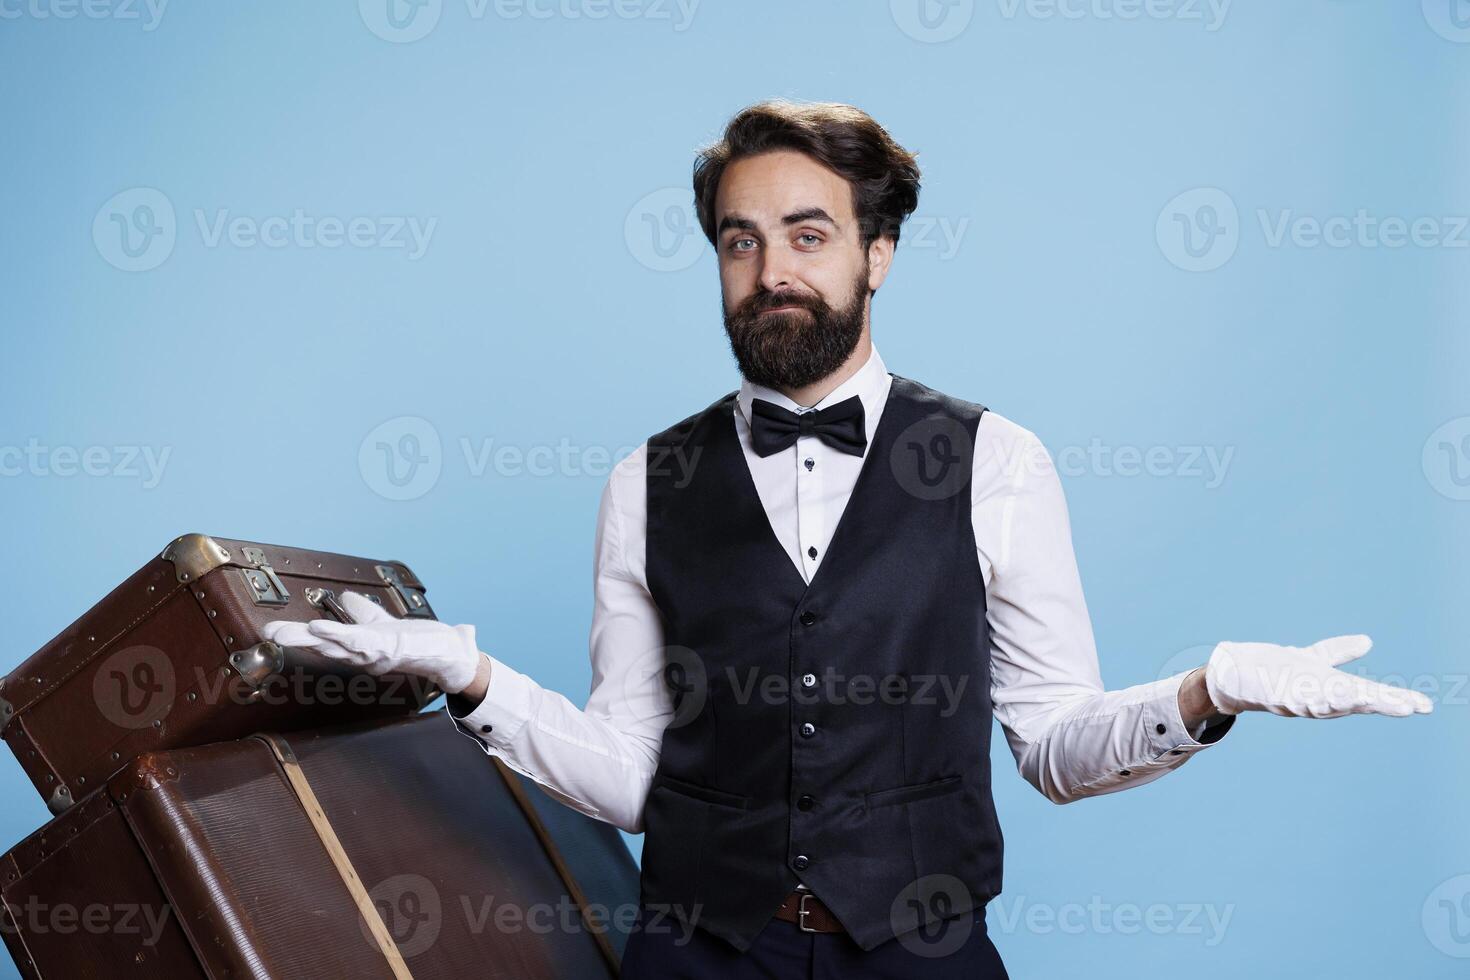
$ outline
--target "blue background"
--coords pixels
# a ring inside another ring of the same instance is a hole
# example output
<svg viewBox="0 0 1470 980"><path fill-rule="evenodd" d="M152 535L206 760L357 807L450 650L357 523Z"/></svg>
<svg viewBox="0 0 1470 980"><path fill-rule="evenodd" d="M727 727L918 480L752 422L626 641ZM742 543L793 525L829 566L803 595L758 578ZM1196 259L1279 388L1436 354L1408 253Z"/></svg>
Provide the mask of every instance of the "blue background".
<svg viewBox="0 0 1470 980"><path fill-rule="evenodd" d="M1122 687L1195 665L1219 639L1304 643L1335 633L1369 632L1377 647L1353 670L1419 687L1440 702L1431 717L1313 722L1252 715L1178 773L1125 793L1056 808L1022 781L998 737L996 794L1007 841L1006 892L990 906L991 931L1014 976L1464 976L1470 949L1465 768L1470 702L1465 655L1469 444L1467 243L1337 246L1271 239L1281 217L1434 217L1445 240L1470 211L1470 33L1456 29L1448 1L1236 2L1216 24L1208 7L1164 2L1158 15L1121 19L1117 0L1072 0L1073 17L999 0L930 7L932 36L905 2L703 0L688 14L670 0L545 0L498 9L445 0L428 35L408 43L383 18L383 2L170 4L153 27L143 6L63 20L64 0L4 0L0 42L5 152L0 157L1 447L103 447L114 475L70 475L62 463L0 475L0 578L7 671L185 530L407 560L427 583L442 618L477 624L482 647L579 703L587 696L592 534L604 462L739 384L718 319L717 271L687 208L691 156L740 106L774 95L856 103L921 156L925 191L874 312L874 336L892 370L989 406L1038 433L1052 451L1161 447L1173 462L1149 476L1092 463L1063 470L1075 541L1108 686ZM291 216L436 220L427 249L210 243L215 218ZM175 211L176 242L153 239L149 270L127 272L112 216L135 217L138 187L157 190ZM425 419L441 444L419 443L439 477L404 501L363 440L421 431ZM9 756L0 762L0 847L38 828L46 810ZM510 462L477 472L465 458L486 446L571 448L572 463L538 475ZM1195 272L1170 228L1185 220L1203 236L1214 218L1218 268ZM169 453L161 481L130 474L120 446ZM1222 482L1184 465L1191 446L1233 453ZM1239 212L1173 210L1173 198L1216 187ZM1170 926L1130 928L1128 915L1157 905Z"/></svg>

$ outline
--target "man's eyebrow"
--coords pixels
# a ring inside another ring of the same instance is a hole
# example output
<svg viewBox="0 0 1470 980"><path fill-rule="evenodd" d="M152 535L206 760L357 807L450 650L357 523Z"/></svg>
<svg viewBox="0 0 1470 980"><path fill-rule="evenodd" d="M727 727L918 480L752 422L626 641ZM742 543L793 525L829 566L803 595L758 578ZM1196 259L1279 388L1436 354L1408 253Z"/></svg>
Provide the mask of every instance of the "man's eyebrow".
<svg viewBox="0 0 1470 980"><path fill-rule="evenodd" d="M813 206L793 212L783 217L782 224L788 226L813 221L823 221L838 228L838 223L822 208ZM756 231L756 224L753 219L734 213L723 216L717 227L717 236L729 229L748 231Z"/></svg>
<svg viewBox="0 0 1470 980"><path fill-rule="evenodd" d="M819 207L809 207L786 215L783 219L783 225L791 225L813 221L824 221L836 227L837 223L825 210Z"/></svg>
<svg viewBox="0 0 1470 980"><path fill-rule="evenodd" d="M752 231L756 229L755 223L752 219L736 214L726 214L719 223L717 230L717 235L721 234L728 229L734 229Z"/></svg>

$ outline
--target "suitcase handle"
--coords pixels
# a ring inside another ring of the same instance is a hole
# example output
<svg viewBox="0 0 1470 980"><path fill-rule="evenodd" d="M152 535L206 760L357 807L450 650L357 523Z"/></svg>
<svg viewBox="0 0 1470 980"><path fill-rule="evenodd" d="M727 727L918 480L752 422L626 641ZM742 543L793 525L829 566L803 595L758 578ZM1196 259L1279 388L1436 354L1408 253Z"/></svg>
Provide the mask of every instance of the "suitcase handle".
<svg viewBox="0 0 1470 980"><path fill-rule="evenodd" d="M309 587L304 590L304 595L310 605L321 610L342 623L351 625L357 622L343 606L332 589Z"/></svg>

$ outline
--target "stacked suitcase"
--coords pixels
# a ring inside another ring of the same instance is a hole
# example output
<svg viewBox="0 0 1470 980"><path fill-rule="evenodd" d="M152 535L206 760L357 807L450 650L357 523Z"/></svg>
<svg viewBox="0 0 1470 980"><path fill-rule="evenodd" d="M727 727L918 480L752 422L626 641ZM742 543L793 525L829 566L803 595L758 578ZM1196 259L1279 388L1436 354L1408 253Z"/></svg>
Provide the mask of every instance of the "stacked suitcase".
<svg viewBox="0 0 1470 980"><path fill-rule="evenodd" d="M0 682L0 724L6 741L56 817L0 859L0 930L24 978L120 977L243 978L612 977L638 902L638 870L616 830L558 803L459 733L441 713L419 713L439 692L414 677L357 673L317 654L262 642L260 627L274 619L348 618L337 599L344 588L361 592L399 616L433 617L423 585L404 564L186 534Z"/></svg>

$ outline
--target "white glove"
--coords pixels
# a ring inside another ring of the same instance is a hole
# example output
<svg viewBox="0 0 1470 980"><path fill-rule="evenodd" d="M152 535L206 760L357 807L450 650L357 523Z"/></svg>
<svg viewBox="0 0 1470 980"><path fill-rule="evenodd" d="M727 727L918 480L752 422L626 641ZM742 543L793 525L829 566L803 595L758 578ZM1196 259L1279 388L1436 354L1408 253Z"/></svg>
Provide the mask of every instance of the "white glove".
<svg viewBox="0 0 1470 980"><path fill-rule="evenodd" d="M1260 643L1222 642L1215 647L1206 665L1205 682L1210 699L1221 712L1234 715L1246 710L1261 710L1284 716L1328 718L1357 713L1375 713L1399 717L1432 711L1432 702L1423 693L1375 682L1335 668L1362 655L1373 645L1367 635L1344 635L1322 640L1303 648Z"/></svg>
<svg viewBox="0 0 1470 980"><path fill-rule="evenodd" d="M476 675L481 655L477 647L474 626L466 625L454 626L431 619L399 619L360 593L345 590L339 599L356 624L345 624L321 618L304 623L289 621L270 621L263 628L264 638L283 646L306 648L360 668L375 676L390 672L400 672L426 678L446 694L456 694L468 687Z"/></svg>

